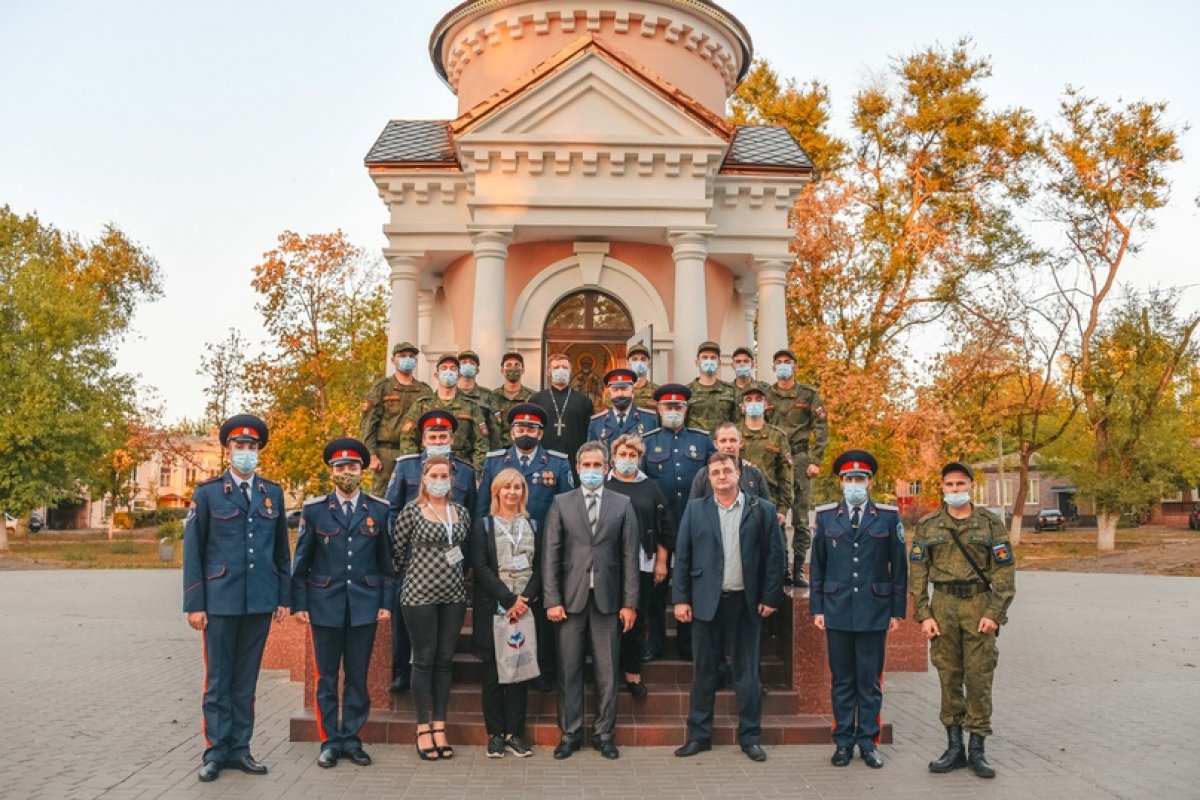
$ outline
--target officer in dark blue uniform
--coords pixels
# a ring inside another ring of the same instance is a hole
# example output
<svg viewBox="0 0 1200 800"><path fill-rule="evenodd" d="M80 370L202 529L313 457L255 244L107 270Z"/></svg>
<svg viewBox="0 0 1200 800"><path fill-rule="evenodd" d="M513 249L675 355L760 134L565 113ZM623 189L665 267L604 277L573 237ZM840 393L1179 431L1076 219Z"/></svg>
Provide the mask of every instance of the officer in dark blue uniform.
<svg viewBox="0 0 1200 800"><path fill-rule="evenodd" d="M471 509L482 519L491 513L491 486L496 475L505 468L515 468L524 476L527 484L527 512L538 537L544 531L545 519L555 496L575 489L574 475L565 454L541 447L540 443L548 418L547 412L539 404L522 403L512 407L507 416L513 445L505 449L489 452L484 461L476 506ZM533 607L538 639L538 660L540 673L534 684L542 692L554 691L557 668L557 653L554 627L546 619L544 607L539 600Z"/></svg>
<svg viewBox="0 0 1200 800"><path fill-rule="evenodd" d="M252 774L266 774L267 768L251 756L249 746L253 730L255 688L272 616L279 622L286 616L289 599L289 547L282 487L256 474L259 450L267 444L269 430L263 420L253 415L235 415L222 424L219 437L232 466L227 472L196 485L185 526L183 570L183 609L192 628L203 632L205 675L203 725L206 747L198 777L201 782L216 780L222 767L228 766Z"/></svg>
<svg viewBox="0 0 1200 800"><path fill-rule="evenodd" d="M883 760L877 748L881 723L882 681L887 633L895 630L906 614L907 568L903 526L896 507L871 501L868 491L877 468L876 459L864 450L849 450L834 460L834 473L840 476L844 501L817 507L811 568L810 612L817 627L826 631L831 677L835 751L830 763L841 768L850 764L856 743L865 762L872 768L882 768Z"/></svg>
<svg viewBox="0 0 1200 800"><path fill-rule="evenodd" d="M629 368L615 368L604 374L603 381L610 399L610 408L592 416L588 428L587 441L598 441L611 448L611 443L623 434L634 434L641 436L658 426L657 416L654 410L633 407L633 385L637 378L636 374Z"/></svg>
<svg viewBox="0 0 1200 800"><path fill-rule="evenodd" d="M663 384L654 393L661 426L646 433L643 439L646 448L643 469L649 477L655 480L666 497L671 514L677 528L686 509L695 475L707 465L708 459L716 450L709 432L683 426L692 391L682 384ZM666 633L665 619L669 582L656 585L649 608L649 630L643 661L649 661L661 656L665 648ZM678 623L677 628L677 646L680 658L690 661L692 657L690 623Z"/></svg>
<svg viewBox="0 0 1200 800"><path fill-rule="evenodd" d="M364 466L370 462L370 452L364 443L352 438L338 438L326 444L323 457L331 469L335 491L304 503L291 581L292 610L302 622L311 623L317 680L315 690L316 721L322 742L317 764L324 768L334 767L343 754L359 767L372 763L358 735L368 718L370 706L367 677L378 621L390 618L395 591L389 542L387 501L360 491ZM343 669L345 676L340 704L338 694L339 673Z"/></svg>
<svg viewBox="0 0 1200 800"><path fill-rule="evenodd" d="M390 511L387 526L389 534L396 518L406 504L416 499L421 484L423 463L429 455L445 456L451 463L451 499L469 509L474 509L476 500L476 472L471 462L453 455L451 449L454 436L458 426L458 419L452 411L433 407L421 415L416 422L421 432L422 452L399 457L385 492ZM392 622L392 682L388 690L396 694L407 690L411 682L411 642L399 605L393 607ZM398 603L399 592L395 592Z"/></svg>

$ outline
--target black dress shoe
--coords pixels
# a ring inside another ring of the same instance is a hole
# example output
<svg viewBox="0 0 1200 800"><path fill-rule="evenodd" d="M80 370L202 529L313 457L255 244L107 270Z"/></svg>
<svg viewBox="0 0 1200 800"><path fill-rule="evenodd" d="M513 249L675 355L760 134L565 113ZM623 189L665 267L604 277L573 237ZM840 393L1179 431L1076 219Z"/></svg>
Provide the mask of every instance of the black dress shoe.
<svg viewBox="0 0 1200 800"><path fill-rule="evenodd" d="M594 739L592 743L593 748L598 751L605 758L611 760L619 759L619 751L611 739Z"/></svg>
<svg viewBox="0 0 1200 800"><path fill-rule="evenodd" d="M238 769L248 774L259 775L264 775L268 773L268 768L263 764L254 759L252 755L247 755L242 758L227 762L226 766Z"/></svg>
<svg viewBox="0 0 1200 800"><path fill-rule="evenodd" d="M702 741L696 740L690 740L673 752L676 757L684 758L694 756L702 752L710 751L712 748L711 741L706 740Z"/></svg>
<svg viewBox="0 0 1200 800"><path fill-rule="evenodd" d="M410 678L404 675L396 676L389 686L389 693L401 693L408 690L410 687Z"/></svg>
<svg viewBox="0 0 1200 800"><path fill-rule="evenodd" d="M634 698L640 700L645 698L649 692L643 681L638 681L636 682L627 682L627 690Z"/></svg>
<svg viewBox="0 0 1200 800"><path fill-rule="evenodd" d="M880 769L884 766L884 762L878 750L874 748L864 750L860 747L862 758L869 768Z"/></svg>
<svg viewBox="0 0 1200 800"><path fill-rule="evenodd" d="M642 654L641 661L644 663L651 662L660 659L662 656L661 652L655 651L647 651Z"/></svg>
<svg viewBox="0 0 1200 800"><path fill-rule="evenodd" d="M794 571L792 577L792 586L799 588L809 588L809 581L803 576L802 566Z"/></svg>
<svg viewBox="0 0 1200 800"><path fill-rule="evenodd" d="M580 739L564 737L554 751L554 759L561 760L568 758L575 752L579 750L581 746Z"/></svg>
<svg viewBox="0 0 1200 800"><path fill-rule="evenodd" d="M339 756L337 748L326 748L321 750L317 762L318 766L322 768L331 768L336 766Z"/></svg>
<svg viewBox="0 0 1200 800"><path fill-rule="evenodd" d="M742 750L752 761L759 762L764 762L767 758L767 753L759 744L754 744L742 745Z"/></svg>
<svg viewBox="0 0 1200 800"><path fill-rule="evenodd" d="M853 746L838 746L830 760L832 765L836 767L845 767L849 765L853 756Z"/></svg>
<svg viewBox="0 0 1200 800"><path fill-rule="evenodd" d="M352 763L358 766L366 766L371 764L372 760L368 753L361 746L349 751L346 755Z"/></svg>
<svg viewBox="0 0 1200 800"><path fill-rule="evenodd" d="M553 692L556 690L555 683L552 679L539 675L534 681L534 686L539 692L544 694Z"/></svg>
<svg viewBox="0 0 1200 800"><path fill-rule="evenodd" d="M210 782L214 781L219 777L220 771L220 767L218 763L214 761L210 761L203 764L197 774L199 782Z"/></svg>

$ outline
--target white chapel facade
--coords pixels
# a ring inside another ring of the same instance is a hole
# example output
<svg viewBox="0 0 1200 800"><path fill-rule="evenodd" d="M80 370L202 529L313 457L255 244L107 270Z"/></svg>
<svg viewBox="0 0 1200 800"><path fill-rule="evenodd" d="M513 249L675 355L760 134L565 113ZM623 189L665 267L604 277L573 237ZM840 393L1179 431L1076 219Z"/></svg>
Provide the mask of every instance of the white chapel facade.
<svg viewBox="0 0 1200 800"><path fill-rule="evenodd" d="M785 284L791 262L789 213L813 166L785 128L770 126L734 126L725 120L725 102L751 65L752 41L740 22L717 5L699 0L472 0L455 7L438 23L429 42L434 68L458 98L458 116L452 120L392 120L371 149L365 163L390 214L384 228L392 291L388 344L409 340L421 347L419 374L427 379L438 356L470 348L480 353L484 385L498 385L500 355L512 349L525 356L527 385L541 386L547 354L560 351L597 373L623 363L626 345L640 339L653 351L653 381L692 380L696 348L703 340L717 340L726 354L738 345L757 345L760 378L770 380L770 354L787 345Z"/></svg>

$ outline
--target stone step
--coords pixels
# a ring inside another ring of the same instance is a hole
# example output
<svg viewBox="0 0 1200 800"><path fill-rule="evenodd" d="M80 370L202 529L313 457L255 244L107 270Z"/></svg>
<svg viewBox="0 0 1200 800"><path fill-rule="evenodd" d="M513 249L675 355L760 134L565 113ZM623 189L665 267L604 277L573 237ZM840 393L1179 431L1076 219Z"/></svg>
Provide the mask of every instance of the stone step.
<svg viewBox="0 0 1200 800"><path fill-rule="evenodd" d="M691 662L678 659L658 659L654 661L642 664L642 678L649 684L676 684L690 686L692 682L693 666ZM472 653L459 652L454 655L452 670L452 683L480 685L482 681L482 662ZM777 656L764 654L761 661L760 679L768 685L787 685L789 678L785 663ZM591 681L591 671L589 665L585 670L586 680Z"/></svg>
<svg viewBox="0 0 1200 800"><path fill-rule="evenodd" d="M617 716L614 739L618 746L678 746L686 741L686 723L678 716L625 713ZM781 715L763 714L761 740L764 745L795 744L830 744L831 718L824 715ZM415 719L411 711L375 711L361 733L364 743L387 743L414 747ZM479 712L450 711L447 722L447 736L452 745L486 746L487 735ZM526 737L534 746L551 748L560 741L561 733L554 715L530 714L527 718ZM291 741L320 741L313 709L304 709L291 717L290 736ZM718 713L714 719L713 744L730 745L736 743L737 716ZM892 743L892 725L885 722L881 737L882 744ZM591 715L585 715L584 727L585 742L590 741Z"/></svg>

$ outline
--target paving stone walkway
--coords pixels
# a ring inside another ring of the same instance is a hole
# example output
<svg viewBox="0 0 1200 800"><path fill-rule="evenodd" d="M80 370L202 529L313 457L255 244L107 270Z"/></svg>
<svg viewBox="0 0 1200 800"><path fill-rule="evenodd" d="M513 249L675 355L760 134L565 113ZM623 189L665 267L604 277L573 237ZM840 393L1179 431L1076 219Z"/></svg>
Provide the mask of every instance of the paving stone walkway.
<svg viewBox="0 0 1200 800"><path fill-rule="evenodd" d="M588 749L562 763L542 749L531 759L488 760L480 748L459 748L453 762L420 763L411 746L372 746L375 765L360 769L344 761L331 771L315 767L316 746L287 742L288 718L302 704L301 687L281 672L264 672L259 687L254 753L272 769L264 778L226 771L214 784L199 784L194 777L202 747L199 731L200 644L179 612L178 571L36 571L6 571L0 577L0 721L5 740L0 761L0 797L7 798L408 798L497 798L652 797L658 800L701 797L904 798L1200 798L1190 729L1200 712L1200 578L1021 572L1011 625L1003 630L995 697L995 734L987 743L999 777L986 783L966 773L932 776L924 765L945 746L938 720L936 673L888 675L885 687L885 715L895 723L896 743L882 748L887 768L874 772L857 760L846 770L829 766L830 746L770 747L768 762L756 765L728 746L689 760L674 759L669 748L626 748L614 764Z"/></svg>

